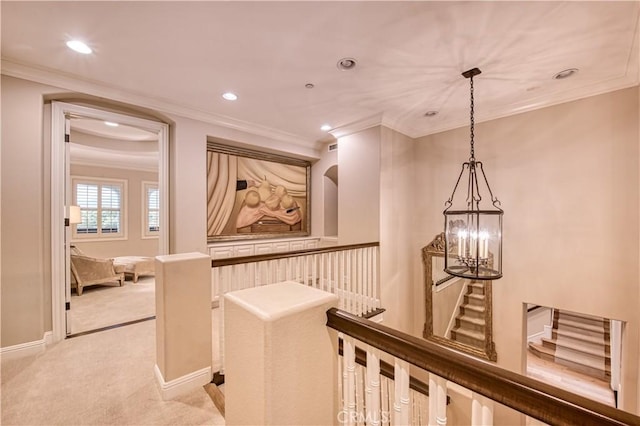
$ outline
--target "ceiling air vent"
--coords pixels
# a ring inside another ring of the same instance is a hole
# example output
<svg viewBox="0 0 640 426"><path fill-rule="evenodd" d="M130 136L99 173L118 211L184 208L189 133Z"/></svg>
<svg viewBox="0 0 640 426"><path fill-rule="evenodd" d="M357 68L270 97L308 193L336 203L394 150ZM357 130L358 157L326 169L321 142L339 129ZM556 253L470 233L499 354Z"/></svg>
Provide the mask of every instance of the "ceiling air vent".
<svg viewBox="0 0 640 426"><path fill-rule="evenodd" d="M337 151L338 147L338 143L328 144L328 151L330 152Z"/></svg>

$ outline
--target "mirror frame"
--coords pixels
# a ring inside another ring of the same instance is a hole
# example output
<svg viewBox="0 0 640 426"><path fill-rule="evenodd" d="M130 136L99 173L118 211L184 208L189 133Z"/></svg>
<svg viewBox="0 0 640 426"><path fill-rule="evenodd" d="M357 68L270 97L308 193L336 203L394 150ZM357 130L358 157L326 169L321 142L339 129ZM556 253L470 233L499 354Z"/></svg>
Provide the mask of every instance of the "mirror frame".
<svg viewBox="0 0 640 426"><path fill-rule="evenodd" d="M423 333L425 339L450 348L487 360L492 361L497 361L497 354L493 340L492 325L492 281L488 280L484 281L485 289L485 331L484 348L480 348L452 340L445 337L434 335L433 330L433 298L432 293L434 285L433 278L433 257L445 257L445 240L444 231L436 236L430 243L421 250L422 254L424 277L425 303L425 309L426 315Z"/></svg>

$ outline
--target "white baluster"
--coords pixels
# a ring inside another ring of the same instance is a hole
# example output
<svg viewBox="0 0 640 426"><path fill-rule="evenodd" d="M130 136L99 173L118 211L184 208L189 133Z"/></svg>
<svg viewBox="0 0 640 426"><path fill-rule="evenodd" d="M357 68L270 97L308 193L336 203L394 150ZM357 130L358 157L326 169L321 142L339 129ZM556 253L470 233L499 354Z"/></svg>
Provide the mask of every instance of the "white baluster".
<svg viewBox="0 0 640 426"><path fill-rule="evenodd" d="M329 291L329 290L326 286L326 281L325 281L327 278L325 272L325 268L326 254L322 253L321 255L320 253L320 259L319 278L319 282L318 287L319 289Z"/></svg>
<svg viewBox="0 0 640 426"><path fill-rule="evenodd" d="M437 404L436 417L437 425L442 426L447 424L447 382L445 378L437 377L436 381L437 385Z"/></svg>
<svg viewBox="0 0 640 426"><path fill-rule="evenodd" d="M472 395L472 411L471 426L493 426L493 401L477 393L473 392Z"/></svg>
<svg viewBox="0 0 640 426"><path fill-rule="evenodd" d="M345 296L346 302L346 308L349 313L354 313L352 298L353 291L352 286L353 282L352 273L352 254L349 250L345 253L346 261L346 271L347 269L346 278L346 292Z"/></svg>
<svg viewBox="0 0 640 426"><path fill-rule="evenodd" d="M367 380L365 406L366 404L366 417L368 424L375 426L379 426L381 422L380 393L381 395L380 384L380 365L378 351L372 347L367 347L367 366L366 370Z"/></svg>
<svg viewBox="0 0 640 426"><path fill-rule="evenodd" d="M354 425L356 417L355 382L355 345L353 339L347 336L344 336L343 341L343 355L345 368L344 368L346 375L346 383L345 387L346 391L345 396L345 405L344 410L346 419L345 424L350 425Z"/></svg>
<svg viewBox="0 0 640 426"><path fill-rule="evenodd" d="M447 421L446 412L447 403L446 398L446 380L434 374L429 373L429 411L428 416L429 420L428 424L431 426L440 425L446 425Z"/></svg>
<svg viewBox="0 0 640 426"><path fill-rule="evenodd" d="M409 365L406 361L395 359L395 367L394 372L395 376L394 381L395 386L393 412L393 425L408 425L410 421L409 390Z"/></svg>
<svg viewBox="0 0 640 426"><path fill-rule="evenodd" d="M373 274L373 294L372 292L373 298L374 308L379 308L380 306L378 302L379 287L378 276L378 264L377 259L378 251L378 247L373 247L373 264L372 268Z"/></svg>
<svg viewBox="0 0 640 426"><path fill-rule="evenodd" d="M331 274L331 285L332 289L331 292L338 295L338 299L340 296L340 283L338 280L339 264L340 256L337 252L333 252L331 256L332 260L333 271Z"/></svg>

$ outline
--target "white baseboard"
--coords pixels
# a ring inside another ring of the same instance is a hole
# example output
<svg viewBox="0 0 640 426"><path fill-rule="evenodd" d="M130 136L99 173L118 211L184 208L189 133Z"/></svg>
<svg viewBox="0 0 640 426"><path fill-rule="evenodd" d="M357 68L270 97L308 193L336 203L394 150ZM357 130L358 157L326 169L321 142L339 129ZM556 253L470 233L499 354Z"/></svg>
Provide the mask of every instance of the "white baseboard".
<svg viewBox="0 0 640 426"><path fill-rule="evenodd" d="M53 342L53 334L51 330L44 333L43 338L39 340L1 348L0 351L0 357L3 359L13 359L38 354L44 352L47 346Z"/></svg>
<svg viewBox="0 0 640 426"><path fill-rule="evenodd" d="M156 363L154 371L158 386L163 400L170 400L193 389L203 386L211 381L212 377L211 367L204 368L170 381L166 383L159 368Z"/></svg>
<svg viewBox="0 0 640 426"><path fill-rule="evenodd" d="M544 330L543 331L529 335L527 338L527 341L530 342L533 340L536 340L543 337L546 337L546 334Z"/></svg>

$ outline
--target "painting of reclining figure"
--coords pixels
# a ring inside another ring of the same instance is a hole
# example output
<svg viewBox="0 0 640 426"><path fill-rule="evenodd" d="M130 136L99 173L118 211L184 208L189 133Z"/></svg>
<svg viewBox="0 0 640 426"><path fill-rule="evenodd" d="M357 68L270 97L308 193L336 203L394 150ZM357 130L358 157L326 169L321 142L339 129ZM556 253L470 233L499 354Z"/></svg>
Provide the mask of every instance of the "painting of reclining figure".
<svg viewBox="0 0 640 426"><path fill-rule="evenodd" d="M308 188L310 164L305 161L240 149L209 142L207 154L207 190L208 194L207 207L208 241L254 238L265 238L309 235L309 197Z"/></svg>

